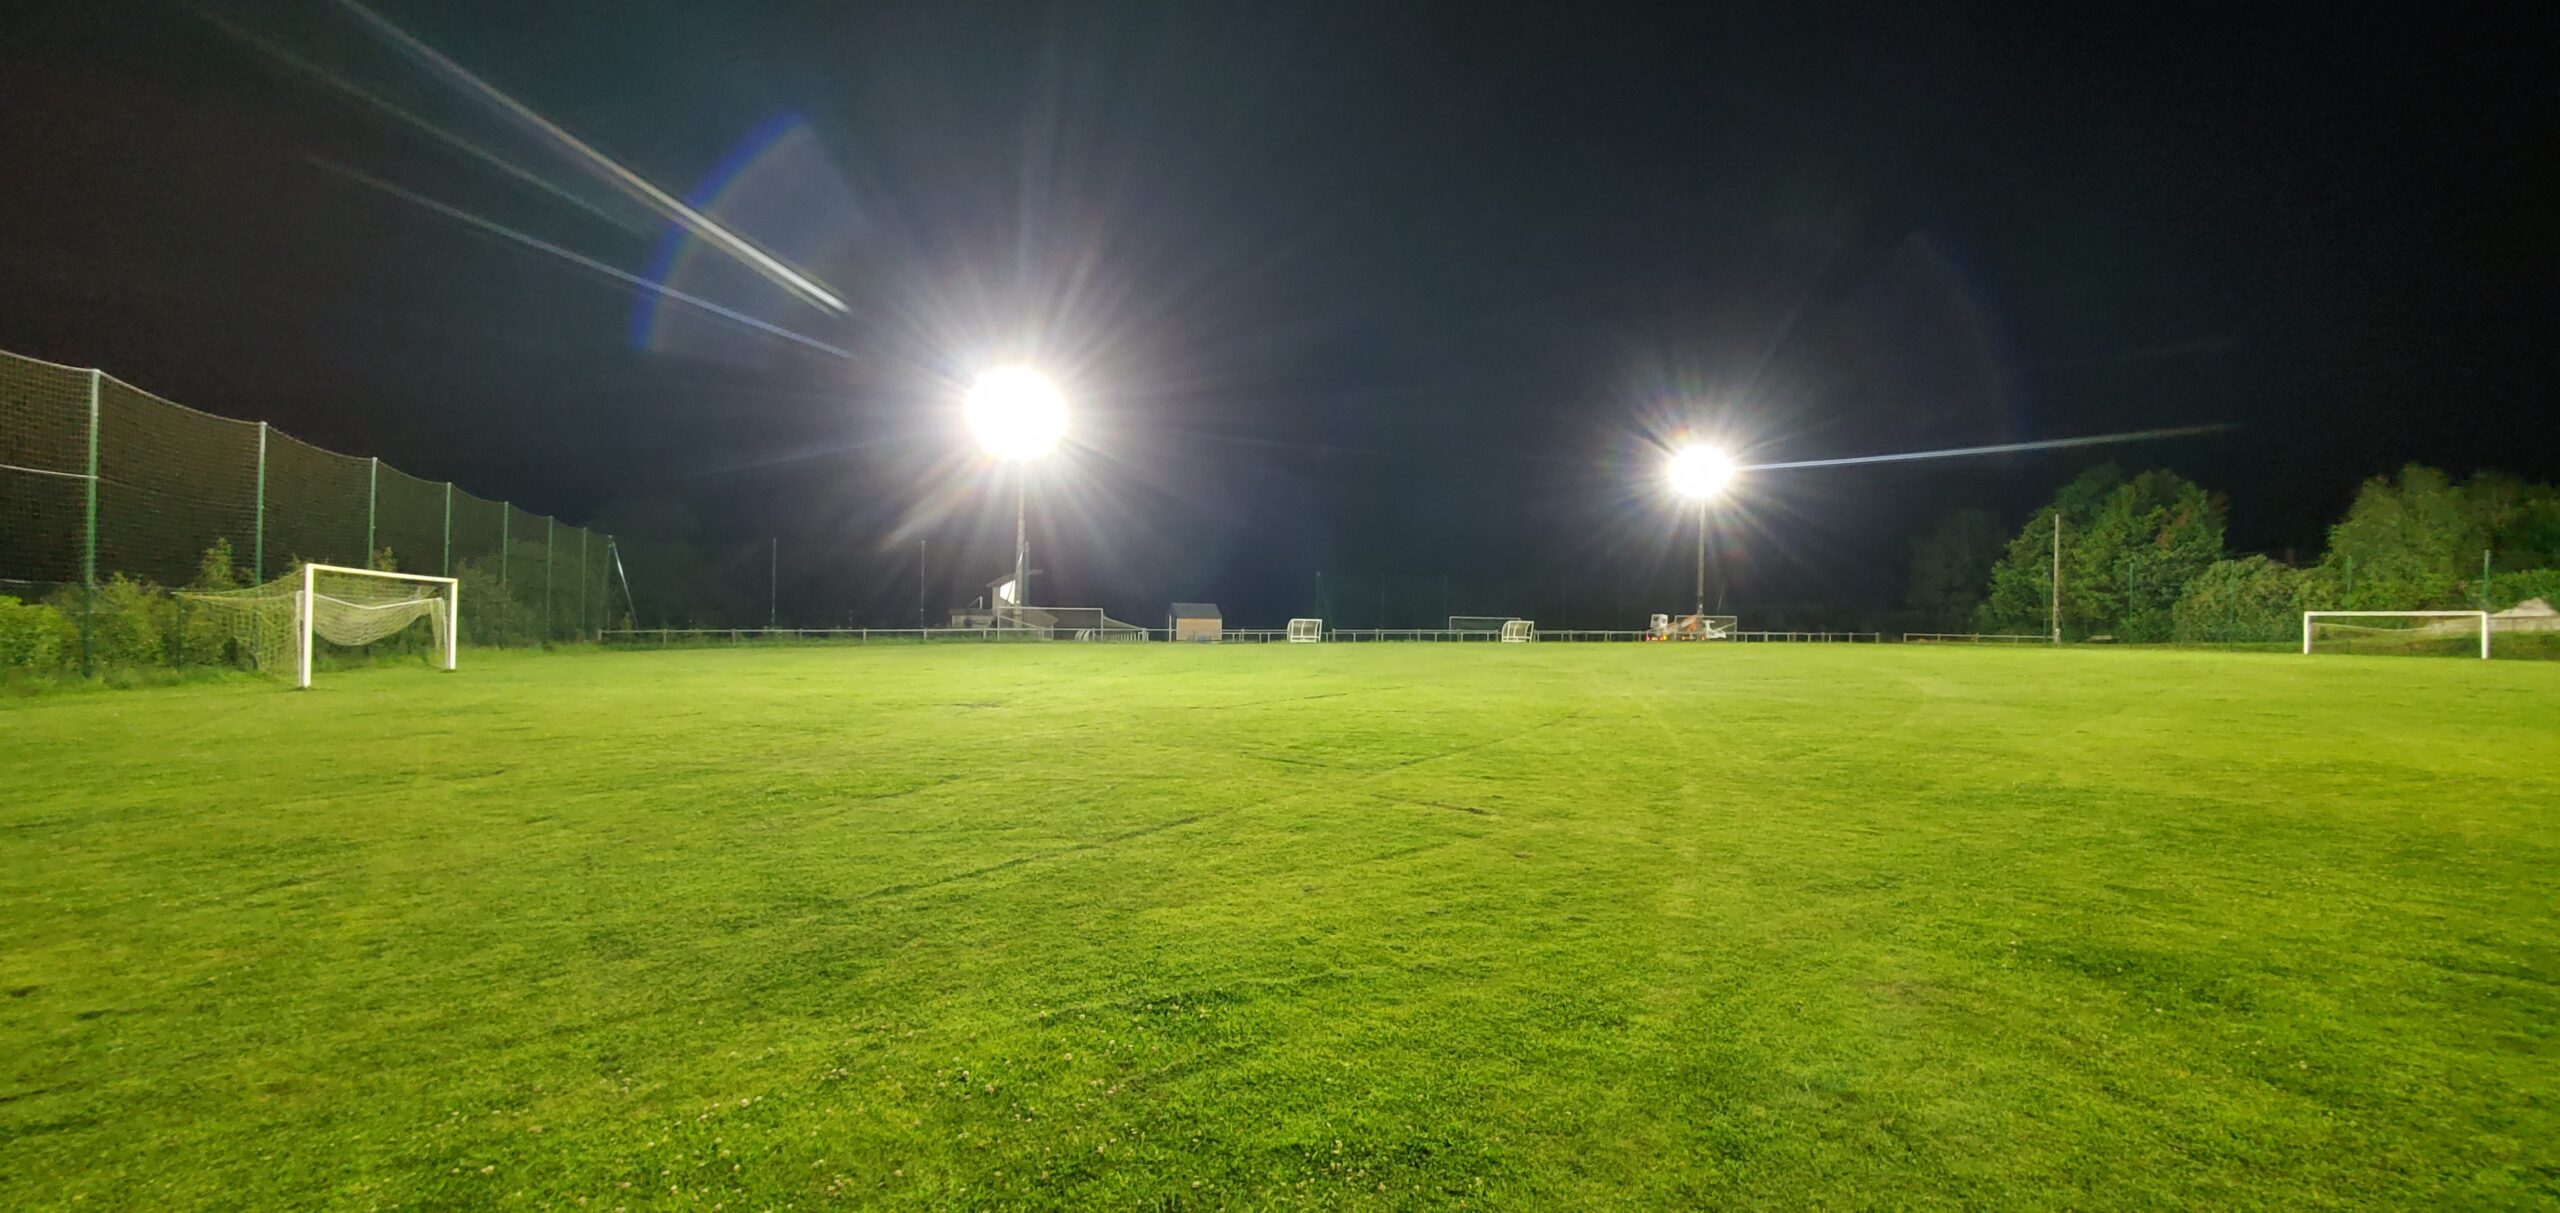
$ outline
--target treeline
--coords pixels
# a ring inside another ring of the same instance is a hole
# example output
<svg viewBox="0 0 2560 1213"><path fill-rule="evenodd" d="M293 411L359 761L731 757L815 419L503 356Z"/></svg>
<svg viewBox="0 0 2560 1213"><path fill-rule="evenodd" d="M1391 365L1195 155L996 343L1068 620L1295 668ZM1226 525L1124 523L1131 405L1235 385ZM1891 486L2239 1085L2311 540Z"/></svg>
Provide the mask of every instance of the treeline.
<svg viewBox="0 0 2560 1213"><path fill-rule="evenodd" d="M2432 468L2412 464L2395 476L2367 480L2315 561L2300 564L2226 551L2223 498L2170 472L2155 469L2127 477L2111 465L2090 470L2071 482L1994 551L1984 514L1954 514L1915 548L1909 590L1911 612L1946 630L2044 635L2054 599L2055 524L2060 519L2060 625L2065 639L2155 643L2252 643L2298 639L2303 610L2503 610L2532 597L2560 602L2560 488L2488 472L2459 483Z"/></svg>
<svg viewBox="0 0 2560 1213"><path fill-rule="evenodd" d="M202 553L197 570L186 585L173 588L115 573L92 588L67 583L31 601L0 593L0 677L248 665L247 656L210 612L192 609L186 594L239 592L255 585L226 540L217 540ZM474 646L529 646L589 639L599 622L621 623L627 616L600 579L547 576L543 544L515 543L504 560L464 560L454 572L462 602L462 642ZM384 572L402 572L397 554L386 546L376 551L368 567ZM424 635L379 642L373 649L398 653L419 651ZM271 583L297 581L303 561L295 559Z"/></svg>

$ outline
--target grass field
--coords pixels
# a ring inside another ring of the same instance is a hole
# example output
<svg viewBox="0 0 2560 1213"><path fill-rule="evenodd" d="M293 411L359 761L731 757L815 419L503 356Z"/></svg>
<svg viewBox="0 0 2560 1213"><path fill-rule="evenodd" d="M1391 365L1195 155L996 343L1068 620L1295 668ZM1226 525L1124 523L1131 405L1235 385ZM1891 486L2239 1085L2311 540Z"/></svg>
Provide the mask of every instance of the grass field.
<svg viewBox="0 0 2560 1213"><path fill-rule="evenodd" d="M402 668L337 673L301 695L252 681L0 701L0 1208L1528 1207L2552 1208L2560 1180L2560 664L1911 647L1363 646L1197 648L1056 645L479 656L454 676Z"/></svg>

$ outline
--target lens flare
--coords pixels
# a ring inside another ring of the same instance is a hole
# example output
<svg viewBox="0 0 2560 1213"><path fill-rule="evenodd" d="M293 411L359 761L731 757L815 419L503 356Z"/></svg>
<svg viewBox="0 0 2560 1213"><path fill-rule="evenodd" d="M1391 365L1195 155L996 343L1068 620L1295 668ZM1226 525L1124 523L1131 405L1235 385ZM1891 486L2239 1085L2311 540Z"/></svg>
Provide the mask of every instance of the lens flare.
<svg viewBox="0 0 2560 1213"><path fill-rule="evenodd" d="M1694 443L1675 451L1669 462L1668 479L1675 492L1686 498L1704 500L1717 496L1728 487L1737 470L1736 462L1720 448Z"/></svg>
<svg viewBox="0 0 2560 1213"><path fill-rule="evenodd" d="M964 410L970 427L986 451L999 461L1009 462L1039 457L1053 451L1063 436L1067 421L1065 399L1047 378L1027 367L1002 367L982 374L967 395Z"/></svg>

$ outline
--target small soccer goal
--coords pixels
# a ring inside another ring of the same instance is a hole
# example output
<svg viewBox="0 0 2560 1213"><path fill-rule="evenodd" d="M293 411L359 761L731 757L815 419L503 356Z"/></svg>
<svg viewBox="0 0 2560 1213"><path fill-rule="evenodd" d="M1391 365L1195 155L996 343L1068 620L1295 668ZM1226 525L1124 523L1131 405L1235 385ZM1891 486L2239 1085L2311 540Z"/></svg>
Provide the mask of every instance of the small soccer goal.
<svg viewBox="0 0 2560 1213"><path fill-rule="evenodd" d="M1499 631L1499 642L1504 643L1527 643L1536 640L1536 630L1533 621L1518 619L1512 619L1504 622Z"/></svg>
<svg viewBox="0 0 2560 1213"><path fill-rule="evenodd" d="M1659 614L1652 617L1651 634L1658 639L1675 640L1731 640L1738 628L1738 617L1726 615L1688 615L1672 616Z"/></svg>
<svg viewBox="0 0 2560 1213"><path fill-rule="evenodd" d="M2488 613L2481 611L2305 611L2303 618L2302 653L2479 657L2487 660L2491 655L2491 631Z"/></svg>
<svg viewBox="0 0 2560 1213"><path fill-rule="evenodd" d="M288 677L298 689L311 686L315 648L322 642L353 649L393 640L423 622L426 655L439 669L454 670L458 662L458 582L449 578L306 563L298 572L240 591L183 593L188 605L220 623L256 669Z"/></svg>
<svg viewBox="0 0 2560 1213"><path fill-rule="evenodd" d="M1295 618L1288 621L1286 637L1287 643L1316 643L1323 641L1323 620L1313 618Z"/></svg>

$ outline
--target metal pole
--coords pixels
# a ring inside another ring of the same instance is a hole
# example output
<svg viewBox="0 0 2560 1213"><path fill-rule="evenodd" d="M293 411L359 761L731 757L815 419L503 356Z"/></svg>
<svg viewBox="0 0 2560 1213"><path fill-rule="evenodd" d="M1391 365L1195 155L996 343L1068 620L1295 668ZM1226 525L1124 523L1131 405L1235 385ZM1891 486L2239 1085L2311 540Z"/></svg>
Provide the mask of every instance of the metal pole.
<svg viewBox="0 0 2560 1213"><path fill-rule="evenodd" d="M369 459L367 537L364 556L364 568L376 568L375 552L378 505L378 475L380 463L378 456Z"/></svg>
<svg viewBox="0 0 2560 1213"><path fill-rule="evenodd" d="M2051 590L2049 617L2052 643L2057 646L2063 641L2059 622L2059 600L2061 584L2060 560L2062 519L2058 505L2054 513L2053 528Z"/></svg>
<svg viewBox="0 0 2560 1213"><path fill-rule="evenodd" d="M80 633L83 678L94 675L91 618L96 579L96 556L98 525L98 488L102 371L91 369L88 396L88 437L86 458L83 572L83 607Z"/></svg>
<svg viewBox="0 0 2560 1213"><path fill-rule="evenodd" d="M1696 604L1692 614L1704 616L1706 601L1704 595L1706 569L1708 516L1706 499L1700 498L1698 512L1697 556L1695 580L1695 594Z"/></svg>
<svg viewBox="0 0 2560 1213"><path fill-rule="evenodd" d="M444 487L443 551L441 576L452 577L451 542L451 513L453 486L451 482L445 482Z"/></svg>
<svg viewBox="0 0 2560 1213"><path fill-rule="evenodd" d="M263 583L264 509L264 489L266 477L268 423L259 422L256 479L256 500L253 527L253 583Z"/></svg>
<svg viewBox="0 0 2560 1213"><path fill-rule="evenodd" d="M513 612L515 606L508 580L508 549L511 542L511 504L501 501L501 588L504 601L499 619L501 644L505 644L511 631L508 625L508 618Z"/></svg>
<svg viewBox="0 0 2560 1213"><path fill-rule="evenodd" d="M778 626L778 536L771 538L769 570L769 606L768 629Z"/></svg>
<svg viewBox="0 0 2560 1213"><path fill-rule="evenodd" d="M586 579L589 573L588 544L589 532L583 526L579 530L580 546L580 559L578 579L579 591L579 610L580 632L586 631L593 618L588 613L587 591L588 585ZM600 643L600 634L597 638Z"/></svg>
<svg viewBox="0 0 2560 1213"><path fill-rule="evenodd" d="M606 537L607 543L607 555L611 562L614 575L620 579L625 589L626 603L631 615L634 628L639 626L636 599L632 596L627 575L619 555L618 544L609 533Z"/></svg>
<svg viewBox="0 0 2560 1213"><path fill-rule="evenodd" d="M1017 537L1014 587L1016 596L1017 621L1020 617L1020 609L1029 606L1027 577L1028 561L1027 520L1027 469L1017 468Z"/></svg>
<svg viewBox="0 0 2560 1213"><path fill-rule="evenodd" d="M553 612L553 598L552 593L556 519L545 516L545 614L543 630L543 637L546 642L554 637L556 621Z"/></svg>
<svg viewBox="0 0 2560 1213"><path fill-rule="evenodd" d="M928 583L927 572L929 560L929 540L919 539L919 590L917 619L919 628L927 627L928 607Z"/></svg>

